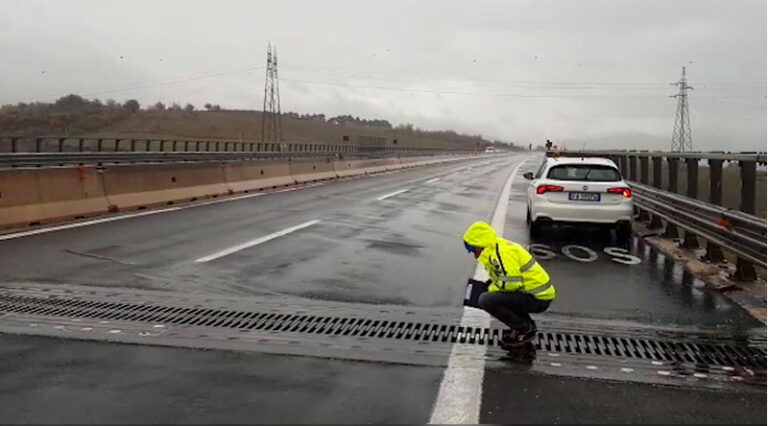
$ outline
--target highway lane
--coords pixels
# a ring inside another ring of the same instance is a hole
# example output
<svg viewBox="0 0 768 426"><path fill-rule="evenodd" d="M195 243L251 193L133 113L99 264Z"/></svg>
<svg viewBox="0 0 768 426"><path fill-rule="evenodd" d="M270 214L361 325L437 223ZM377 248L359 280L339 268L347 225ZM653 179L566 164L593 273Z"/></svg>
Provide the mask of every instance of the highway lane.
<svg viewBox="0 0 768 426"><path fill-rule="evenodd" d="M535 244L534 254L549 273L558 289L557 299L546 313L536 316L540 321L553 320L578 325L635 329L644 327L677 328L689 330L719 330L725 335L744 335L757 330L764 332L766 326L721 294L705 289L702 283L684 276L682 268L633 238L630 242L618 241L613 233L598 228L566 227L551 229L532 242L525 223L526 180L520 179L513 183L505 226L505 237L526 245ZM553 372L561 369L566 378L530 372L526 365L489 365L485 370L480 417L481 423L739 423L765 423L765 390L757 388L757 392L725 392L702 389L681 388L625 382L626 376L618 367L607 373L615 382L576 377L580 372L568 371L559 359L550 358ZM539 160L526 162L517 173L536 172Z"/></svg>
<svg viewBox="0 0 768 426"><path fill-rule="evenodd" d="M583 226L566 226L550 229L534 241L530 241L525 221L527 180L519 179L513 185L505 230L505 238L529 245L534 244L533 252L549 273L558 288L558 299L546 313L551 317L606 319L620 321L671 326L722 328L735 332L763 325L734 303L716 292L706 290L701 282L683 276L683 269L662 255L652 251L635 238L630 242L617 241L615 234L600 228ZM539 161L528 161L518 173L535 172Z"/></svg>
<svg viewBox="0 0 768 426"><path fill-rule="evenodd" d="M15 239L0 241L0 280L9 283L71 283L120 288L131 288L299 301L310 305L316 300L373 304L393 304L445 308L459 306L465 279L475 268L458 239L468 224L477 219L489 220L509 171L525 155L397 172ZM229 422L426 422L429 418L444 368L312 359L251 353L138 346L33 337L0 335L0 358L11 361L0 367L0 417L22 421ZM553 259L540 258L558 285L559 298L545 318L588 324L598 320L655 326L672 325L745 330L759 324L723 297L682 281L679 272L634 243L628 247L642 262L627 266L612 261L601 249L616 243L598 232L556 231L538 242L557 254ZM480 419L486 422L567 421L614 421L638 421L662 418L687 400L710 404L713 413L727 413L726 404L741 402L746 411L742 418L749 422L764 415L764 392L721 393L689 388L661 388L633 383L610 384L569 377L551 377L529 372L525 366L490 363L485 374ZM513 185L505 225L505 237L527 243L522 174L536 167L536 160L523 164ZM578 262L561 254L564 241L588 246L600 255L595 262ZM579 412L585 400L565 397L578 389L589 390L592 412ZM557 410L528 409L549 396L558 397ZM649 397L669 402L661 407L638 405L634 399ZM690 412L674 419L692 421L702 417Z"/></svg>
<svg viewBox="0 0 768 426"><path fill-rule="evenodd" d="M430 167L355 179L257 197L0 241L0 276L3 282L78 284L100 286L299 300L311 304L313 300L427 306L459 306L465 278L475 266L465 251L459 237L472 220L489 219L508 173L524 156L506 158ZM0 336L4 359L14 360L1 373L0 417L28 421L173 421L404 422L427 422L444 369L420 366L367 364L243 353L125 346L92 342L54 341L41 338ZM195 261L315 219L316 224L205 262ZM144 410L128 410L126 400Z"/></svg>
<svg viewBox="0 0 768 426"><path fill-rule="evenodd" d="M439 305L456 304L461 289L444 283L464 274L471 263L457 239L466 224L478 218L487 218L498 193L504 166L514 158L446 165L346 180L341 182L216 204L3 241L0 245L0 279L7 281L55 282L242 295L294 295L304 297L384 303ZM313 220L320 221L312 226L208 262L194 262L201 258ZM377 198L403 189L408 191L381 200Z"/></svg>

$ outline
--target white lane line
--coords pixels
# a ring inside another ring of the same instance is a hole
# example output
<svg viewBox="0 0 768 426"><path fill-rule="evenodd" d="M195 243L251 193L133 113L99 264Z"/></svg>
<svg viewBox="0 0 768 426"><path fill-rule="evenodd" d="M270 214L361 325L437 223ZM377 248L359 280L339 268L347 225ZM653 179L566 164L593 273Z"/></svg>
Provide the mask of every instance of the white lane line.
<svg viewBox="0 0 768 426"><path fill-rule="evenodd" d="M271 240L311 226L317 224L320 220L312 220L292 227L286 228L280 231L246 242L195 260L196 263L204 263L223 257L241 250L255 246Z"/></svg>
<svg viewBox="0 0 768 426"><path fill-rule="evenodd" d="M461 344L457 343L452 346L447 368L444 373L430 419L430 424L478 424L482 399L482 386L485 367L486 345ZM509 202L511 187L518 171L527 159L520 162L511 173L504 186L492 218L491 223L499 236L503 236L503 232L507 209ZM490 326L490 316L482 310L465 307L461 318L461 326L486 328ZM477 264L474 279L484 281L488 279L488 275L482 265Z"/></svg>
<svg viewBox="0 0 768 426"><path fill-rule="evenodd" d="M433 183L439 180L440 180L439 176L438 178L434 178L430 180L426 181L426 183Z"/></svg>
<svg viewBox="0 0 768 426"><path fill-rule="evenodd" d="M13 239L28 236L50 232L86 226L102 223L116 221L125 219L162 213L181 209L181 207L174 207L165 209L141 212L128 215L123 215L114 217L110 217L62 225L51 227L19 232L15 233L0 235L0 241Z"/></svg>
<svg viewBox="0 0 768 426"><path fill-rule="evenodd" d="M79 222L25 231L0 235L0 241L7 240L51 232L81 227L139 217L199 207L257 197L269 194L269 193L260 192L250 194L200 202L196 202L192 204L154 210L143 211L134 213L124 214Z"/></svg>
<svg viewBox="0 0 768 426"><path fill-rule="evenodd" d="M388 194L386 194L375 199L378 201L381 201L388 198L398 195L407 191L408 191L407 187L406 189L399 190Z"/></svg>

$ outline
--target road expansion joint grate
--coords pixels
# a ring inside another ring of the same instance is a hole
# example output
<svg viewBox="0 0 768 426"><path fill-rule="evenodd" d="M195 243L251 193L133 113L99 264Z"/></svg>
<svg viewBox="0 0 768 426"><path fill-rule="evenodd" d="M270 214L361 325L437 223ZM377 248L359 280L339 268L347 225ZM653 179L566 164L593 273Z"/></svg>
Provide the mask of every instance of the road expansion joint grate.
<svg viewBox="0 0 768 426"><path fill-rule="evenodd" d="M206 328L206 335L220 330L255 331L265 333L288 333L321 338L343 337L378 342L383 348L389 344L414 345L415 350L431 345L456 344L498 346L502 329L460 326L458 318L451 319L451 315L422 315L416 310L380 310L377 316L365 317L363 311L351 313L340 309L326 309L315 312L309 307L300 310L287 308L275 309L245 309L208 306L199 303L191 306L173 305L144 300L111 300L107 297L93 298L76 295L38 295L30 293L0 290L0 315L56 317L82 320L121 321L161 324L167 327ZM664 338L648 334L546 329L539 332L534 342L537 351L599 357L608 357L699 366L747 367L764 371L766 364L765 339L761 344L753 339L739 339L665 334Z"/></svg>

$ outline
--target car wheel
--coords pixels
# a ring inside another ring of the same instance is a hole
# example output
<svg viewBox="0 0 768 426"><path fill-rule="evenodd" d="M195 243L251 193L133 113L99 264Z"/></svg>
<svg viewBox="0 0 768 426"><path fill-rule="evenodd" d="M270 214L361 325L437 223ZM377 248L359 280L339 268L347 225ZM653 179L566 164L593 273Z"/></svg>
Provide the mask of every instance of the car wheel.
<svg viewBox="0 0 768 426"><path fill-rule="evenodd" d="M622 243L629 242L632 234L632 226L631 222L619 222L616 227L616 232L617 240Z"/></svg>
<svg viewBox="0 0 768 426"><path fill-rule="evenodd" d="M531 220L529 220L528 224L529 228L529 232L530 240L538 239L542 236L543 232L544 225L540 222L536 222Z"/></svg>

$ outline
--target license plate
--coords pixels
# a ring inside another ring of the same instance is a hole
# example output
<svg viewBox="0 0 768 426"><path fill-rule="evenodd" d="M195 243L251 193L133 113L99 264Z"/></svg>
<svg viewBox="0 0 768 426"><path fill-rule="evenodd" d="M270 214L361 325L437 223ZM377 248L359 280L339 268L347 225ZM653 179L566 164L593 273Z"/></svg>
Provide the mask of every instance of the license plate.
<svg viewBox="0 0 768 426"><path fill-rule="evenodd" d="M600 193L592 193L570 192L569 195L569 200L580 201L599 202L601 198Z"/></svg>

